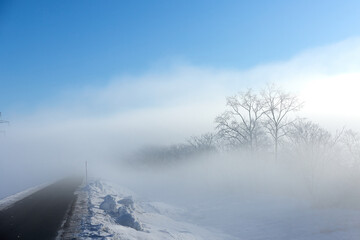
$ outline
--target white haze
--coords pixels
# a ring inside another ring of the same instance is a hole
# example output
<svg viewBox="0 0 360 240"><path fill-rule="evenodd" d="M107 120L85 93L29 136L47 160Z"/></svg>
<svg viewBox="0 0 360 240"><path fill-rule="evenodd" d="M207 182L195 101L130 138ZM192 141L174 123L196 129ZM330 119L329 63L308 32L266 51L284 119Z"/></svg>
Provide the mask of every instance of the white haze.
<svg viewBox="0 0 360 240"><path fill-rule="evenodd" d="M6 136L0 138L0 198L47 181L52 181L67 174L83 173L84 162L88 161L90 175L108 178L132 188L145 197L181 204L212 198L231 195L236 201L257 194L258 198L290 198L308 202L311 198L303 181L303 170L293 161L282 160L282 164L274 164L268 155L261 156L258 161L251 161L241 154L208 156L169 168L142 170L130 170L122 163L123 157L145 145L169 145L183 142L191 136L214 131L214 118L225 110L225 98L248 88L260 89L268 83L275 83L279 86L296 94L305 104L299 115L306 117L331 131L346 126L358 130L360 117L357 105L360 101L359 87L360 71L360 38L352 38L339 43L313 49L301 53L286 61L261 65L247 70L225 69L192 66L188 64L174 64L166 70L152 70L140 76L125 76L115 77L103 86L85 86L81 89L73 89L61 94L57 99L36 107L36 111L26 115L12 113L11 126L6 127ZM333 171L337 167L329 163L325 179L335 188L342 184L349 188L354 186L347 172ZM332 192L328 184L318 190L323 193L323 198L331 201L338 198L339 191ZM334 196L327 196L331 191Z"/></svg>
<svg viewBox="0 0 360 240"><path fill-rule="evenodd" d="M248 70L215 69L191 66L186 64L174 64L166 70L152 70L140 76L131 76L115 77L102 87L86 86L81 89L73 89L61 94L56 100L52 100L36 108L38 110L24 116L20 113L12 113L11 126L6 128L7 133L6 137L1 137L2 167L0 176L4 179L18 179L14 171L20 171L25 166L32 170L48 164L51 166L82 163L86 159L97 161L114 158L121 158L121 154L147 144L172 144L182 142L191 136L214 130L214 118L224 110L225 98L247 88L259 89L272 82L296 94L305 102L304 109L300 114L326 127L339 128L345 125L357 129L357 123L360 117L360 113L356 111L360 96L357 92L360 73L360 38L353 38L332 45L308 50L286 61L261 65ZM14 166L14 170L9 171L9 166Z"/></svg>

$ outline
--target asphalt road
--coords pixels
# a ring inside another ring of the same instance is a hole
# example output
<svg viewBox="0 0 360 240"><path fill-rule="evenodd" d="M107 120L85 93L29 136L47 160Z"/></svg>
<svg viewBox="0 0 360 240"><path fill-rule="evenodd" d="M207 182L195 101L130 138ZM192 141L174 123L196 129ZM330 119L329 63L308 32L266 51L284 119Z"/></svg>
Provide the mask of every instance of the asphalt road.
<svg viewBox="0 0 360 240"><path fill-rule="evenodd" d="M81 179L75 178L69 178L57 182L42 189L19 201L7 209L0 211L0 239L3 240L22 239L31 240L47 240L54 239L65 217L67 210L74 200L75 198L74 192L81 183Z"/></svg>

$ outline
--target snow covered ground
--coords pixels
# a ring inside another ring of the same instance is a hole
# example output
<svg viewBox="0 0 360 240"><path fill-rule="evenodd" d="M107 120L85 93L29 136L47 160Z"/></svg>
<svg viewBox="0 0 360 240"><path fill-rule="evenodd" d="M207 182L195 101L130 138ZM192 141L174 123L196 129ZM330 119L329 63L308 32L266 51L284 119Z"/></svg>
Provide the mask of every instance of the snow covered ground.
<svg viewBox="0 0 360 240"><path fill-rule="evenodd" d="M157 239L179 239L197 240L204 239L238 239L212 229L208 229L178 219L183 215L185 210L163 203L155 202L147 202L138 200L136 195L132 192L126 189L115 186L103 181L94 181L85 188L88 192L89 202L89 210L88 215L84 220L82 231L80 235L82 239L121 239L125 240L138 239L144 240Z"/></svg>
<svg viewBox="0 0 360 240"><path fill-rule="evenodd" d="M85 189L88 194L88 213L82 225L81 238L86 239L188 239L271 239L282 240L295 239L302 240L319 239L323 240L348 239L360 239L360 210L352 209L324 208L314 208L303 202L263 195L257 195L231 199L225 195L216 199L194 203L186 208L175 207L165 203L146 201L129 190L105 181L93 181Z"/></svg>
<svg viewBox="0 0 360 240"><path fill-rule="evenodd" d="M20 200L45 187L49 185L49 183L47 184L43 184L27 189L23 191L7 197L0 200L0 210L8 208L16 202Z"/></svg>
<svg viewBox="0 0 360 240"><path fill-rule="evenodd" d="M231 240L236 239L259 240L267 239L282 240L294 239L299 240L336 240L340 239L357 240L360 236L360 210L355 208L315 207L308 202L291 197L282 197L258 192L248 193L241 195L223 192L216 197L206 197L202 199L180 207L161 202L154 202L144 198L128 189L107 181L97 180L92 182L78 191L78 204L80 208L74 211L76 225L78 229L72 229L71 236L76 236L82 239L115 239L130 240L134 239L147 240L174 239L205 239L214 240L218 239ZM0 201L0 210L10 206L17 201L46 186L40 185L4 199Z"/></svg>
<svg viewBox="0 0 360 240"><path fill-rule="evenodd" d="M322 208L316 208L308 205L302 202L297 202L291 199L277 199L273 197L265 196L255 196L243 199L238 199L238 202L224 199L216 204L214 201L204 202L199 206L194 206L191 210L191 221L202 225L220 229L239 239L252 239L260 240L267 239L286 240L290 239L305 240L333 240L344 239L351 240L360 239L360 211L356 209Z"/></svg>

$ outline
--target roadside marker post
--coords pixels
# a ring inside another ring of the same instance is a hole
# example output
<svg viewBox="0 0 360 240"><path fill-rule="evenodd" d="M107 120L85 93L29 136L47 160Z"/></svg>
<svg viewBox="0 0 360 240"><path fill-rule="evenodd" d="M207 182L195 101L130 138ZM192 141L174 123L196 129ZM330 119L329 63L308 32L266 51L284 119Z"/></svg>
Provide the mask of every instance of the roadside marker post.
<svg viewBox="0 0 360 240"><path fill-rule="evenodd" d="M86 186L88 182L87 166L87 161L85 161L85 176Z"/></svg>

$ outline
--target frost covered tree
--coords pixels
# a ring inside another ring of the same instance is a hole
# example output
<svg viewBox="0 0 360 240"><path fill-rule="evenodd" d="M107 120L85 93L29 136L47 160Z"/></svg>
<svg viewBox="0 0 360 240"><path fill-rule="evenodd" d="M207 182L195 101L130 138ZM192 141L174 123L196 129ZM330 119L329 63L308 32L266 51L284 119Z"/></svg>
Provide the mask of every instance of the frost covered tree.
<svg viewBox="0 0 360 240"><path fill-rule="evenodd" d="M262 117L265 113L265 104L259 96L250 89L245 92L241 92L234 96L227 98L227 110L215 119L216 124L216 128L220 137L227 140L231 145L244 147L254 151L266 141L266 135L263 130L260 122Z"/></svg>
<svg viewBox="0 0 360 240"><path fill-rule="evenodd" d="M274 147L275 159L277 159L278 153L278 148L280 140L287 135L288 126L294 121L289 118L291 113L301 110L302 105L296 96L282 90L275 85L271 84L266 87L261 93L263 101L263 105L264 113L267 119L265 122L264 126L271 137L274 143Z"/></svg>

